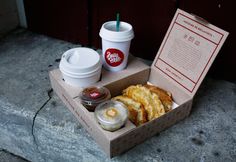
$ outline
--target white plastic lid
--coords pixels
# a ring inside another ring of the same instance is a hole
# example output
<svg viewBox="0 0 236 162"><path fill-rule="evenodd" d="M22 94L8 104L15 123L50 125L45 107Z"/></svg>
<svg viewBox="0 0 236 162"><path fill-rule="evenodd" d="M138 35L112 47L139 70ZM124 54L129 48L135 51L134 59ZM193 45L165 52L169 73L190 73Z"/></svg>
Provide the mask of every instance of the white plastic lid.
<svg viewBox="0 0 236 162"><path fill-rule="evenodd" d="M102 39L108 40L114 42L121 42L128 41L134 38L134 34L133 29L131 25L125 22L120 22L120 30L118 31L116 31L116 21L110 21L105 23L104 23L101 28L100 31L99 35L100 35Z"/></svg>
<svg viewBox="0 0 236 162"><path fill-rule="evenodd" d="M98 122L101 124L102 128L110 131L114 131L118 129L124 124L128 117L128 113L129 113L126 107L123 103L116 101L108 100L98 105L95 110L95 116Z"/></svg>
<svg viewBox="0 0 236 162"><path fill-rule="evenodd" d="M67 73L76 75L92 73L92 72L97 71L97 69L101 68L101 63L100 56L97 52L92 49L83 47L78 47L80 48L74 48L67 51L62 55L61 61L59 67L60 65L60 70L61 70Z"/></svg>

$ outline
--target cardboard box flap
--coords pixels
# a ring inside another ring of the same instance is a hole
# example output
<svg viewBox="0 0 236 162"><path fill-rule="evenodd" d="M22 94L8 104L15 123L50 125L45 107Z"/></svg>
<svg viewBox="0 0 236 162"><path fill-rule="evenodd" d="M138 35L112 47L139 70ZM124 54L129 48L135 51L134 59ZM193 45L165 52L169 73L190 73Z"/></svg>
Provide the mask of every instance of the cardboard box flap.
<svg viewBox="0 0 236 162"><path fill-rule="evenodd" d="M170 79L175 85L184 91L191 96L194 96L197 90L214 60L227 37L229 33L205 21L196 16L190 14L178 9L172 21L161 45L158 52L156 57L152 65L151 70L157 70L166 77Z"/></svg>

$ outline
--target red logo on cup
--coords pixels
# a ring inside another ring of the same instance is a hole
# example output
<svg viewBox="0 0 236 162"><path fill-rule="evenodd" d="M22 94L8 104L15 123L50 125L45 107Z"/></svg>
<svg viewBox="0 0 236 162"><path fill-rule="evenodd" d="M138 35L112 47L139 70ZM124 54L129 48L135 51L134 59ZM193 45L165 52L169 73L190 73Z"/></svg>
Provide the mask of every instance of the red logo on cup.
<svg viewBox="0 0 236 162"><path fill-rule="evenodd" d="M105 52L105 56L104 56L107 63L108 64L111 66L115 67L120 65L123 61L124 60L124 56L123 52L117 49L109 48L111 49L107 49Z"/></svg>

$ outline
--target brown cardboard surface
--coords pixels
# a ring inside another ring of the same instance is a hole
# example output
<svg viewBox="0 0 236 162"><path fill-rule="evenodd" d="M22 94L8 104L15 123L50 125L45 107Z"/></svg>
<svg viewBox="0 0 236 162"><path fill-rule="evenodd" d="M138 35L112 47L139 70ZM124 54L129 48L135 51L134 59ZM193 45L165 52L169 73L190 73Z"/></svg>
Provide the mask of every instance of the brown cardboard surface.
<svg viewBox="0 0 236 162"><path fill-rule="evenodd" d="M188 13L178 9L171 23L163 41L160 47L156 57L152 65L152 69L160 72L160 74L164 76L183 91L191 96L194 96L201 83L215 58L227 37L229 33L211 24L204 22L197 17Z"/></svg>

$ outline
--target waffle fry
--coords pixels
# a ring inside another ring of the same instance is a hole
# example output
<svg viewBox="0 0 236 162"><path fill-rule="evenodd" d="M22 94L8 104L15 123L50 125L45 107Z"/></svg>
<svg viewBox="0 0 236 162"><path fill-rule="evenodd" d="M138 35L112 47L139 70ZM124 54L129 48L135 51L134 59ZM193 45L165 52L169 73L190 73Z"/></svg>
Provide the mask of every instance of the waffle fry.
<svg viewBox="0 0 236 162"><path fill-rule="evenodd" d="M130 86L123 91L123 95L126 96L127 96L142 104L147 112L149 121L154 119L164 114L165 113L164 108L164 107L159 99L159 97L143 86L141 85L138 85L134 86Z"/></svg>
<svg viewBox="0 0 236 162"><path fill-rule="evenodd" d="M159 117L171 110L172 104L172 99L171 94L158 87L157 87L150 85L141 85L137 84L139 85L132 85L127 88L123 91L121 96L114 97L113 100L119 101L125 104L127 107L129 111L129 117L130 121L134 123L137 127L138 126L148 121L150 121Z"/></svg>
<svg viewBox="0 0 236 162"><path fill-rule="evenodd" d="M164 90L158 87L151 85L147 84L143 86L147 88L150 90L150 91L158 95L161 101L164 106L165 110L165 112L169 112L172 108L172 102L173 102L171 93Z"/></svg>
<svg viewBox="0 0 236 162"><path fill-rule="evenodd" d="M146 111L141 103L134 101L133 99L126 96L116 96L118 97L114 97L113 100L119 101L125 104L127 107L129 111L129 119L137 126L142 124L146 122L147 122L147 115Z"/></svg>

